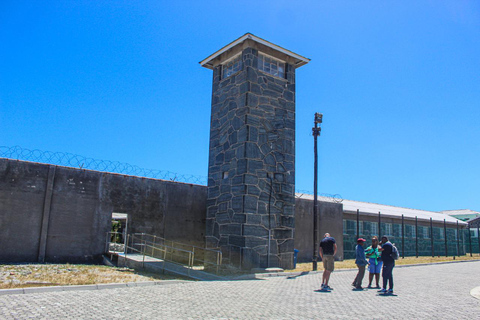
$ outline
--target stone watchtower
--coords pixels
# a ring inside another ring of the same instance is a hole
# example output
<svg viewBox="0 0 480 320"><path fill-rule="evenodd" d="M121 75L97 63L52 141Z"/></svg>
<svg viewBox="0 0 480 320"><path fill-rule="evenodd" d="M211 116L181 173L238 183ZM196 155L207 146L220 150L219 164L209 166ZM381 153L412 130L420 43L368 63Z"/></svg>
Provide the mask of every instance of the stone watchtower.
<svg viewBox="0 0 480 320"><path fill-rule="evenodd" d="M311 60L248 33L199 62L202 66L213 70L213 86L210 136L206 233L206 247L221 247L225 263L246 269L254 267L275 267L292 268L293 262L295 217L295 70Z"/></svg>

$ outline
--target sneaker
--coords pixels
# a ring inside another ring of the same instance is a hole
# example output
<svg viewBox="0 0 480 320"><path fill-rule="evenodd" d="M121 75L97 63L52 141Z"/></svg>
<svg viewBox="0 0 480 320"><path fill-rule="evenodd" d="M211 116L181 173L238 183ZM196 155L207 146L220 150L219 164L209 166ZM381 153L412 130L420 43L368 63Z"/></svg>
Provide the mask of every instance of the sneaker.
<svg viewBox="0 0 480 320"><path fill-rule="evenodd" d="M333 290L333 288L329 287L331 286L326 285L325 284L324 289L329 290Z"/></svg>
<svg viewBox="0 0 480 320"><path fill-rule="evenodd" d="M363 290L364 290L364 288L360 286L356 287L355 286L355 290L360 290L358 291Z"/></svg>
<svg viewBox="0 0 480 320"><path fill-rule="evenodd" d="M386 289L382 288L383 289L376 291L379 293L385 293L388 291Z"/></svg>
<svg viewBox="0 0 480 320"><path fill-rule="evenodd" d="M369 284L367 288L369 289L371 289L374 288L370 285Z"/></svg>
<svg viewBox="0 0 480 320"><path fill-rule="evenodd" d="M374 288L376 289L380 289L382 288L378 285Z"/></svg>
<svg viewBox="0 0 480 320"><path fill-rule="evenodd" d="M385 292L388 294L393 294L393 289L389 289Z"/></svg>

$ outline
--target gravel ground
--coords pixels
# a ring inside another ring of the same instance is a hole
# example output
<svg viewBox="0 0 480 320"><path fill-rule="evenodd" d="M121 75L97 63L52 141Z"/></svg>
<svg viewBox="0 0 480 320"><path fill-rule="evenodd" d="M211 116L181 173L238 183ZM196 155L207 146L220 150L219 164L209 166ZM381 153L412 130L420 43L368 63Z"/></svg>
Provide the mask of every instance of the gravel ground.
<svg viewBox="0 0 480 320"><path fill-rule="evenodd" d="M127 268L118 268L99 265L50 264L11 264L7 265L0 265L0 289L15 288L46 286L71 285L114 283L139 282L157 280L176 279L176 277L143 273Z"/></svg>

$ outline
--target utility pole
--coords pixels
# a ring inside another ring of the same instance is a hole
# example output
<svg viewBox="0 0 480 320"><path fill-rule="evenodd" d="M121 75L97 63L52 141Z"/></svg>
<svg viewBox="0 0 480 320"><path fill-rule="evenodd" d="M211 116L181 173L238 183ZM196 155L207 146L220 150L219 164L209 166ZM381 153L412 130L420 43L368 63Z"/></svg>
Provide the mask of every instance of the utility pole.
<svg viewBox="0 0 480 320"><path fill-rule="evenodd" d="M317 265L319 245L318 240L318 211L317 188L318 164L317 141L318 136L320 136L321 129L322 128L318 126L322 123L323 118L323 114L319 113L315 113L314 123L314 127L312 129L313 134L314 138L314 199L313 222L313 271L317 271Z"/></svg>

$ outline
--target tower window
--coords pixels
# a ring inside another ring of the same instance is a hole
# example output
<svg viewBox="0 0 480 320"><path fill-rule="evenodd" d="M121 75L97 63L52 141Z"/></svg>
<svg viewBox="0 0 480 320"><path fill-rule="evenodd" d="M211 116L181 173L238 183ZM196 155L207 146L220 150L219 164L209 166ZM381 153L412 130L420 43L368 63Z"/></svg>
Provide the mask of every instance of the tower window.
<svg viewBox="0 0 480 320"><path fill-rule="evenodd" d="M242 66L241 54L240 54L235 57L231 59L224 64L222 66L222 79L224 79L228 77L241 70Z"/></svg>
<svg viewBox="0 0 480 320"><path fill-rule="evenodd" d="M259 53L258 56L258 68L259 70L270 74L277 77L284 78L285 78L285 63L281 61L276 59Z"/></svg>

